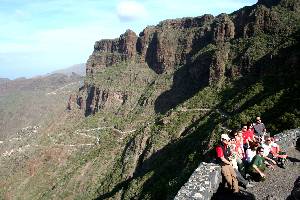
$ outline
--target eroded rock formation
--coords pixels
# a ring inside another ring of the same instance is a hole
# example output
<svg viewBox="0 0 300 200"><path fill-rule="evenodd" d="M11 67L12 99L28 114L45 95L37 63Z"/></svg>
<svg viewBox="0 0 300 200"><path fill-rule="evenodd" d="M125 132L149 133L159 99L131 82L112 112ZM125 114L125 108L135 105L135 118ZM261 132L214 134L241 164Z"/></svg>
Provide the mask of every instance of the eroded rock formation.
<svg viewBox="0 0 300 200"><path fill-rule="evenodd" d="M168 20L162 21L158 25L146 27L138 36L132 31L128 30L117 39L96 41L94 51L87 61L86 68L87 77L94 77L97 73L102 72L107 68L123 62L145 64L158 74L171 73L184 66L184 75L179 75L174 78L174 86L178 87L176 81L176 77L183 79L189 80L194 93L197 89L210 85L221 85L225 80L245 75L252 72L254 63L253 56L249 56L247 47L243 46L238 46L239 40L243 39L252 38L260 34L280 34L281 31L291 32L293 28L284 28L286 25L281 26L282 20L279 16L277 11L271 8L271 7L280 3L283 8L292 10L299 5L299 3L289 4L284 1L277 1L261 0L255 5L243 8L229 15L225 14L221 14L215 17L211 15L204 15L199 17ZM121 99L124 99L126 91L117 91L106 93L110 88L90 90L97 85L86 83L81 93L88 92L85 96L86 102L86 108L90 113L94 113L98 109L104 108L105 103L109 96L122 96ZM235 47L232 49L232 41L235 41ZM126 100L120 100L121 104L125 103ZM171 90L176 92L178 88ZM278 23L280 26L273 26ZM90 93L91 90L96 94Z"/></svg>
<svg viewBox="0 0 300 200"><path fill-rule="evenodd" d="M91 75L95 73L101 69L101 68L111 66L120 62L125 61L126 61L135 57L136 53L136 48L137 38L136 34L132 31L131 30L127 30L124 34L121 35L119 39L97 41L94 46L94 52L89 58L86 65L86 73L87 75Z"/></svg>
<svg viewBox="0 0 300 200"><path fill-rule="evenodd" d="M129 95L124 92L120 91L111 91L108 89L103 89L93 86L92 86L88 88L88 96L86 100L86 115L97 112L99 110L104 108L108 109L112 107L118 107L124 104L125 104L126 101Z"/></svg>

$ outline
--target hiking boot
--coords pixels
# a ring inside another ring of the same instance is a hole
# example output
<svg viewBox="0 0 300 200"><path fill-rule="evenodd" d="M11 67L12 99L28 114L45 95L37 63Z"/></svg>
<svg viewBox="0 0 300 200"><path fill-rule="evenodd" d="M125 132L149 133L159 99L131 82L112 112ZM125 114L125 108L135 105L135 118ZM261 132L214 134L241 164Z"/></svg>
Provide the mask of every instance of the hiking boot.
<svg viewBox="0 0 300 200"><path fill-rule="evenodd" d="M285 169L286 167L286 159L282 159L278 164L279 167Z"/></svg>
<svg viewBox="0 0 300 200"><path fill-rule="evenodd" d="M286 169L285 165L282 163L277 166L281 167L279 168Z"/></svg>
<svg viewBox="0 0 300 200"><path fill-rule="evenodd" d="M250 183L250 184L255 186L257 183L257 182L250 180L247 182Z"/></svg>
<svg viewBox="0 0 300 200"><path fill-rule="evenodd" d="M248 182L246 186L245 187L246 189L254 187L255 185L252 184Z"/></svg>

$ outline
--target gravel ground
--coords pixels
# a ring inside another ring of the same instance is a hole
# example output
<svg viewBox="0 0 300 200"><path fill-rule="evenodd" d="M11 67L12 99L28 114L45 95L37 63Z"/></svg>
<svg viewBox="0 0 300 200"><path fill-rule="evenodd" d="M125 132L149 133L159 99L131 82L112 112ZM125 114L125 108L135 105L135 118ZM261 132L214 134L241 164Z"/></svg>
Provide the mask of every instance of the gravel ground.
<svg viewBox="0 0 300 200"><path fill-rule="evenodd" d="M289 158L285 169L280 168L276 166L274 172L268 169L266 173L267 175L266 180L263 182L255 183L255 187L247 189L241 189L241 194L238 196L233 196L229 193L223 189L219 189L212 199L217 200L237 199L240 200L282 200L291 199L289 197L294 186L294 183L300 175L300 151L290 147L287 151Z"/></svg>
<svg viewBox="0 0 300 200"><path fill-rule="evenodd" d="M281 169L283 168L276 167L274 171L268 170L267 173L267 177L265 181L261 183L257 183L254 187L247 190L247 192L253 193L255 197L257 200L272 199L278 199L282 200L287 199L287 198L290 194L294 186L294 183L296 180L300 175L300 151L299 151L294 148L292 148L287 151L290 158L287 163L286 169Z"/></svg>

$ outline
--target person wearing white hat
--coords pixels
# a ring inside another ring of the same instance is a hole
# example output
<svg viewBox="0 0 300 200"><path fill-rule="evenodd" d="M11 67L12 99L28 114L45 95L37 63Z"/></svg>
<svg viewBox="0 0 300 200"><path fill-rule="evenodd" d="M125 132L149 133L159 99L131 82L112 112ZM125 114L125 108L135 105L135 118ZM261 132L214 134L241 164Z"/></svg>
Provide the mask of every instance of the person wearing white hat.
<svg viewBox="0 0 300 200"><path fill-rule="evenodd" d="M221 165L221 171L230 189L233 190L233 193L239 193L238 181L234 170L229 159L230 155L230 149L226 147L229 144L230 140L229 136L226 134L222 134L221 137L221 144L216 146L217 160L218 160L220 165Z"/></svg>

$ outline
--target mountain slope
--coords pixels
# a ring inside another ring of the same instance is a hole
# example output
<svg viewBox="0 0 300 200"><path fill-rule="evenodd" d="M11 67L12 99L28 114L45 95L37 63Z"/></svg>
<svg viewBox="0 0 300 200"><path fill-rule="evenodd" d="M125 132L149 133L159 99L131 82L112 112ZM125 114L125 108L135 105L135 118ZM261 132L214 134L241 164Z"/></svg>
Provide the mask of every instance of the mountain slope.
<svg viewBox="0 0 300 200"><path fill-rule="evenodd" d="M0 161L3 170L1 170L0 194L7 198L46 199L172 199L201 161L208 159L211 155L209 150L218 140L220 133L253 119L257 115L261 115L271 135L284 129L300 126L299 107L299 53L300 2L295 0L268 1L264 0L252 6L243 8L229 15L223 14L216 17L209 15L198 17L163 21L156 26L146 27L139 36L128 29L121 37L113 40L102 40L95 43L94 51L87 62L87 74L84 84L70 104L75 105L71 112L65 113L48 129L37 135L33 133L23 135L16 141L4 141Z"/></svg>
<svg viewBox="0 0 300 200"><path fill-rule="evenodd" d="M65 109L68 96L78 88L82 79L79 75L68 77L64 75L54 74L44 77L40 77L28 79L19 79L8 81L4 83L0 83L0 109L1 113L0 120L0 140L5 138L14 136L19 129L29 126L47 126L49 122L55 118ZM67 86L65 89L57 90L63 86ZM53 91L57 91L57 93L53 93Z"/></svg>

